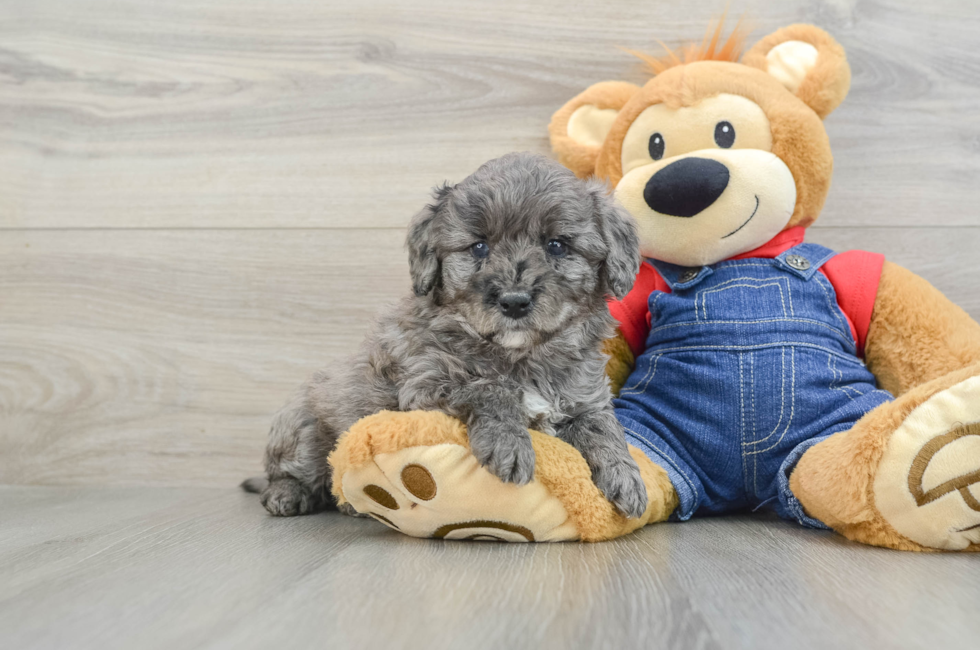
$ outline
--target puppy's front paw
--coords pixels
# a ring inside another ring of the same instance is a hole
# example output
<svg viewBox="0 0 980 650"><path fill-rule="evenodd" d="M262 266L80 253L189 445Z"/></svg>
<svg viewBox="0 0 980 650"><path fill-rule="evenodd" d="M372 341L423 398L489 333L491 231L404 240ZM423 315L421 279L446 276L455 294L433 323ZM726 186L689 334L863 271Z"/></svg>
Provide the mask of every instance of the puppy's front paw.
<svg viewBox="0 0 980 650"><path fill-rule="evenodd" d="M470 427L469 436L472 453L478 462L503 481L520 485L528 484L534 477L535 455L529 434L524 425L503 421L481 419Z"/></svg>
<svg viewBox="0 0 980 650"><path fill-rule="evenodd" d="M621 459L617 458L597 465L593 469L593 481L615 508L629 518L639 518L646 510L648 502L648 495L637 464L630 456Z"/></svg>
<svg viewBox="0 0 980 650"><path fill-rule="evenodd" d="M261 493L261 503L267 509L269 513L275 516L290 516L303 515L312 511L313 501L311 493L294 478L280 478L271 481L266 489Z"/></svg>

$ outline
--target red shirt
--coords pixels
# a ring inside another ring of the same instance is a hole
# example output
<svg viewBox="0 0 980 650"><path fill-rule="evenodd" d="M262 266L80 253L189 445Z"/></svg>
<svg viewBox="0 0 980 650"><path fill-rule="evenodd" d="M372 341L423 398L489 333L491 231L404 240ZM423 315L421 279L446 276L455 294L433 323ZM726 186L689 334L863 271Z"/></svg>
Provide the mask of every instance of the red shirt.
<svg viewBox="0 0 980 650"><path fill-rule="evenodd" d="M870 324L884 261L884 255L862 251L850 251L833 256L819 270L829 280L837 295L837 301L848 322L857 345L858 354L863 357L865 341ZM650 263L644 260L631 291L622 301L609 301L609 307L634 355L639 356L643 351L650 328L649 297L653 291L671 292L670 287ZM803 242L805 229L800 226L782 232L765 244L751 251L729 258L733 260L751 258L774 258L793 247Z"/></svg>

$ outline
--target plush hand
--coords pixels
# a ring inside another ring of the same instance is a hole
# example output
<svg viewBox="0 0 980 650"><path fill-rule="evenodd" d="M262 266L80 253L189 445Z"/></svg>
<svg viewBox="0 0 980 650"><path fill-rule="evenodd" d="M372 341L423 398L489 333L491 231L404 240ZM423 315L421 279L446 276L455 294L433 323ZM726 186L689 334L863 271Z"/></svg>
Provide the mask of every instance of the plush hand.
<svg viewBox="0 0 980 650"><path fill-rule="evenodd" d="M476 539L520 542L537 541L600 541L624 535L650 523L665 520L677 505L677 497L664 471L635 448L629 451L638 464L650 501L641 517L630 520L617 512L593 483L588 465L577 450L561 440L536 431L530 432L535 455L534 478L523 486L503 482L479 463L471 452L464 424L440 412L418 411L413 412L382 412L358 421L341 439L329 459L333 472L333 493L341 504L346 503L394 529L411 536L450 539Z"/></svg>

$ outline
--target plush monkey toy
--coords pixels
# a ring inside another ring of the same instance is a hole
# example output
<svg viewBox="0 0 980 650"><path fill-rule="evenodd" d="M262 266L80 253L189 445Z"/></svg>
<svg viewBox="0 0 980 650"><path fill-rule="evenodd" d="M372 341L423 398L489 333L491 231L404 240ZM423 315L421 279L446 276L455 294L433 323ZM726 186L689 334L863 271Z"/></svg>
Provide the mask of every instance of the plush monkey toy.
<svg viewBox="0 0 980 650"><path fill-rule="evenodd" d="M615 407L647 486L651 503L641 519L627 520L615 512L590 481L588 468L574 448L532 431L537 460L535 480L525 486L505 485L483 470L468 451L463 424L437 413L381 413L358 422L332 455L335 495L392 527L414 536L537 541L609 539L652 522L765 507L804 526L833 529L854 541L905 550L980 550L980 325L921 278L873 253L838 253L804 241L805 229L817 219L830 186L833 159L822 120L845 98L851 74L842 48L820 28L795 24L763 38L738 62L740 35L719 43L720 28L701 45L650 63L656 75L642 87L615 81L595 83L555 113L549 128L554 152L576 175L606 178L638 223L645 262L630 295L609 307L621 325L616 338L608 342L610 380L619 393Z"/></svg>

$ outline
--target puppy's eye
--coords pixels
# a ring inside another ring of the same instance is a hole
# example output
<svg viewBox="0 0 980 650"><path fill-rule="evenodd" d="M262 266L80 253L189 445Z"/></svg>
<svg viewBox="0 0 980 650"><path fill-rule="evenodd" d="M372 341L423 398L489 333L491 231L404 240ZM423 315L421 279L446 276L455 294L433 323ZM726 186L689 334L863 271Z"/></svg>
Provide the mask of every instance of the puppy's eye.
<svg viewBox="0 0 980 650"><path fill-rule="evenodd" d="M665 143L662 135L658 132L651 135L648 145L648 150L652 160L657 161L663 158L665 146Z"/></svg>
<svg viewBox="0 0 980 650"><path fill-rule="evenodd" d="M734 144L736 135L735 130L731 123L726 121L721 121L715 126L714 139L717 145L722 148L731 148Z"/></svg>
<svg viewBox="0 0 980 650"><path fill-rule="evenodd" d="M557 257L564 257L568 252L568 246L563 242L557 239L553 239L547 242L547 252L551 255Z"/></svg>
<svg viewBox="0 0 980 650"><path fill-rule="evenodd" d="M474 244L469 248L474 257L481 259L486 258L489 254L490 250L489 245L485 242L480 241Z"/></svg>

